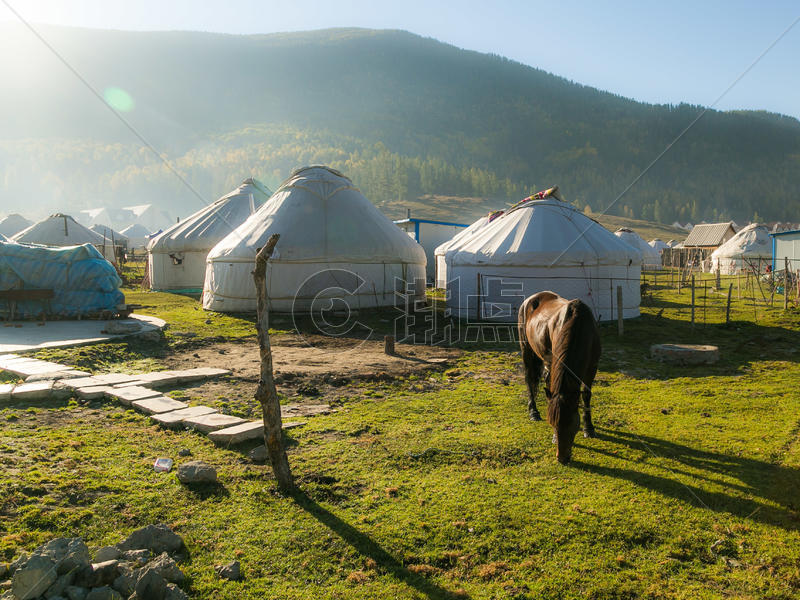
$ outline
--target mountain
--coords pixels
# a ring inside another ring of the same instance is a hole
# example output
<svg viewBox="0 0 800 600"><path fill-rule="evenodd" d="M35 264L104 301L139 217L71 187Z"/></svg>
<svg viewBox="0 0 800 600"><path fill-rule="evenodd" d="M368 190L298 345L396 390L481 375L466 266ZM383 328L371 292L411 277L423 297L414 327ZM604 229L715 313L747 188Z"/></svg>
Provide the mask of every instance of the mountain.
<svg viewBox="0 0 800 600"><path fill-rule="evenodd" d="M468 51L402 31L343 29L281 34L241 36L191 32L123 32L37 26L38 30L64 61L125 117L130 126L170 160L205 200L213 200L252 174L275 186L296 166L319 161L344 169L375 203L396 205L428 195L482 197L490 204L517 200L535 190L558 183L568 200L599 213L611 204L610 214L665 222L723 218L797 220L800 179L800 123L792 118L758 111L708 112L620 199L614 200L703 109L698 106L649 105L587 87L501 57ZM196 210L198 200L41 41L19 25L0 25L0 196L4 210L30 210L33 197L47 210L156 201L177 212ZM466 221L474 216L467 202L450 217Z"/></svg>

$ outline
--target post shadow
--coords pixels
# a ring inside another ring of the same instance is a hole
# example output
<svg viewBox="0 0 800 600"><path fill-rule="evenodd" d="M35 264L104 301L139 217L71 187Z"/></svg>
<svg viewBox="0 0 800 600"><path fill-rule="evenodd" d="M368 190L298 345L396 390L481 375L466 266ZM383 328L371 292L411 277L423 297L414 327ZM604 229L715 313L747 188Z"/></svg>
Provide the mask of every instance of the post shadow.
<svg viewBox="0 0 800 600"><path fill-rule="evenodd" d="M461 594L456 595L452 592L405 568L401 562L394 557L370 537L344 521L317 503L301 490L297 489L290 495L297 505L337 535L361 554L371 559L397 579L433 600L452 600L456 598L469 600L469 596Z"/></svg>

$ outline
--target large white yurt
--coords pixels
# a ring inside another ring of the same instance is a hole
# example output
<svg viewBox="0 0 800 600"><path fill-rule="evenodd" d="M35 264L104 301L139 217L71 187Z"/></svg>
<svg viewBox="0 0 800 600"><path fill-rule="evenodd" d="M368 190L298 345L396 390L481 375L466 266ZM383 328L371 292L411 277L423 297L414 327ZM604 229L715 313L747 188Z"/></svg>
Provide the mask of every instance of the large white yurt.
<svg viewBox="0 0 800 600"><path fill-rule="evenodd" d="M715 273L718 267L721 274L737 274L745 271L751 267L758 269L760 264L765 264L772 261L772 239L769 234L767 227L753 223L742 229L730 239L711 253L712 264L711 269Z"/></svg>
<svg viewBox="0 0 800 600"><path fill-rule="evenodd" d="M97 246L103 246L103 236L80 224L71 216L60 213L56 213L39 222L34 224L19 232L10 238L15 242L59 247L79 245L88 243Z"/></svg>
<svg viewBox="0 0 800 600"><path fill-rule="evenodd" d="M0 234L4 235L6 238L10 238L16 234L29 227L33 224L33 222L18 214L14 213L6 216L0 219Z"/></svg>
<svg viewBox="0 0 800 600"><path fill-rule="evenodd" d="M626 243L642 252L642 267L645 269L655 269L660 268L661 264L660 253L656 251L653 247L638 234L629 228L620 228L614 234Z"/></svg>
<svg viewBox="0 0 800 600"><path fill-rule="evenodd" d="M448 277L448 305L456 317L507 322L516 322L518 307L525 298L539 291L549 290L568 298L580 298L590 306L598 320L616 319L618 286L622 288L623 318L639 316L641 261L641 252L625 243L593 220L567 203L554 199L527 201L514 207L470 238L449 248L445 254Z"/></svg>
<svg viewBox="0 0 800 600"><path fill-rule="evenodd" d="M445 288L447 280L447 265L445 259L445 255L448 249L457 245L470 238L485 227L494 220L503 214L504 211L498 210L481 217L465 229L446 242L438 246L434 251L434 255L436 263L435 280L435 284L437 288Z"/></svg>
<svg viewBox="0 0 800 600"><path fill-rule="evenodd" d="M393 223L362 194L347 177L335 170L324 166L311 166L296 170L261 208L239 227L216 245L209 253L203 293L203 308L225 312L256 311L256 293L252 274L256 253L274 232L281 235L268 266L267 289L271 309L280 312L327 308L338 310L394 305L397 300L395 292L412 293L417 299L425 296L426 259L424 249Z"/></svg>
<svg viewBox="0 0 800 600"><path fill-rule="evenodd" d="M219 242L239 226L269 199L269 192L261 183L249 178L233 191L166 230L151 240L148 245L148 257L151 288L155 290L202 290L206 269L206 261L209 251Z"/></svg>

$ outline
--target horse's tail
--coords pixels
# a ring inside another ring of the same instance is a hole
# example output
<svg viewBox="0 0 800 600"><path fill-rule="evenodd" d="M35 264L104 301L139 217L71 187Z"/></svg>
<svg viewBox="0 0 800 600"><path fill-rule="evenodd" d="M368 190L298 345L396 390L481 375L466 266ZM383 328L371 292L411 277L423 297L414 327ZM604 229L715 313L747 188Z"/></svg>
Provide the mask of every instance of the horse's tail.
<svg viewBox="0 0 800 600"><path fill-rule="evenodd" d="M579 299L575 299L568 302L564 315L560 334L553 342L552 352L551 385L550 389L553 394L578 393L582 384L581 377L583 363L587 361L591 353L596 332L596 324L591 309Z"/></svg>

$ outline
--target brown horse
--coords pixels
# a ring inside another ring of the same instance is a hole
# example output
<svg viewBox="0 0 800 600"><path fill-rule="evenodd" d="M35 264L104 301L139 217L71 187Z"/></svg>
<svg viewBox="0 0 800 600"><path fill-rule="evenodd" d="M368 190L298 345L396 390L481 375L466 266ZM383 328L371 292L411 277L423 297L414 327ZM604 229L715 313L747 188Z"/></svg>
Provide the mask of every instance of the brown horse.
<svg viewBox="0 0 800 600"><path fill-rule="evenodd" d="M575 436L580 426L579 411L579 394L583 399L583 429L585 437L594 437L590 406L592 384L596 374L601 348L598 328L590 308L579 299L567 300L550 291L541 291L527 298L520 307L518 322L520 341L527 385L530 393L528 407L530 418L537 421L541 420L535 401L538 385L544 370L548 421L554 432L553 440L557 447L557 460L563 464L570 462Z"/></svg>

